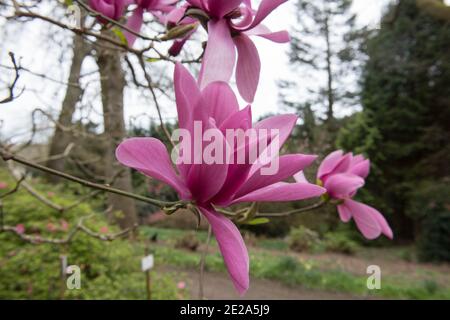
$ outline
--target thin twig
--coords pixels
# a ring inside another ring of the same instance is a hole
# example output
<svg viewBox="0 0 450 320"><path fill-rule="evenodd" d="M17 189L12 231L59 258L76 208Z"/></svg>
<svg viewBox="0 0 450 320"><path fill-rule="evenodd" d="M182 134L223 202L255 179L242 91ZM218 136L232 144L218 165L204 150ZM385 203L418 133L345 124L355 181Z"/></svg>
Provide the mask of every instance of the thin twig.
<svg viewBox="0 0 450 320"><path fill-rule="evenodd" d="M14 68L15 76L15 77L12 83L8 88L9 89L9 93L8 97L4 98L5 99L0 100L0 104L2 104L7 103L12 101L16 98L21 95L24 90L22 89L21 93L18 94L20 95L15 96L14 94L14 90L18 80L20 76L19 71L21 69L19 65L18 67L14 54L15 53L9 52L9 55Z"/></svg>
<svg viewBox="0 0 450 320"><path fill-rule="evenodd" d="M255 217L282 217L300 213L302 213L316 209L323 206L328 201L322 200L312 205L305 207L284 212L278 213L262 213L258 212Z"/></svg>
<svg viewBox="0 0 450 320"><path fill-rule="evenodd" d="M171 143L172 147L176 147L167 128L163 120L161 110L156 94L152 85L152 81L150 76L146 71L144 59L143 60L142 56L138 56L139 62L144 73L144 75L148 85L148 89L150 90L155 106L157 110L158 115L160 122L161 127L170 143Z"/></svg>
<svg viewBox="0 0 450 320"><path fill-rule="evenodd" d="M114 234L104 235L93 231L84 225L83 221L91 216L87 216L80 219L75 228L73 228L65 238L45 238L40 236L34 235L28 235L18 231L16 227L4 225L0 225L0 232L9 232L14 234L23 240L35 244L48 243L61 245L70 243L73 239L77 233L81 232L86 234L94 238L98 239L102 241L112 241L118 238L125 236L138 227L137 224L130 228L121 231Z"/></svg>
<svg viewBox="0 0 450 320"><path fill-rule="evenodd" d="M25 180L26 176L27 175L23 175L18 179L17 180L15 186L13 189L5 193L0 195L0 199L4 198L18 191L19 188L23 181Z"/></svg>
<svg viewBox="0 0 450 320"><path fill-rule="evenodd" d="M67 180L78 183L85 186L103 191L120 195L140 201L148 203L162 208L178 206L182 206L181 202L170 202L158 200L128 192L105 185L91 182L71 175L57 170L52 169L47 167L30 161L21 157L14 155L7 151L3 148L0 148L0 155L4 161L9 161L11 160L20 163L24 165L47 173L58 176Z"/></svg>

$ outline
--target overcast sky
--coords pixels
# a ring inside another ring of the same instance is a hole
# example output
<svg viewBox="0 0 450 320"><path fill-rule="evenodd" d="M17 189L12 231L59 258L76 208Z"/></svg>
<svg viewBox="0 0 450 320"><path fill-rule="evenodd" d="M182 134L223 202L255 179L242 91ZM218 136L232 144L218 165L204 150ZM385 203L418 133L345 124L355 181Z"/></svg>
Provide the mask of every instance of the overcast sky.
<svg viewBox="0 0 450 320"><path fill-rule="evenodd" d="M3 122L0 133L3 138L15 134L28 131L30 127L30 112L37 107L49 108L51 105L56 115L64 93L59 86L24 73L19 82L20 87L25 86L29 91L24 93L21 97L12 103L0 105L0 118ZM262 67L260 84L252 108L255 119L267 113L275 113L280 111L278 91L276 81L284 78L293 72L289 65L287 55L289 44L276 44L263 39L254 39L261 57ZM60 53L55 50L50 50L41 41L39 37L40 28L28 28L27 31L18 32L13 39L0 44L0 65L10 65L7 56L7 51L13 51L17 56L22 58L22 64L36 72L47 73L50 67L58 63ZM390 0L354 0L353 10L357 15L357 21L359 25L377 25L383 9ZM294 5L295 1L291 0L272 13L264 23L274 30L290 29L295 22L294 11ZM141 99L136 97L135 91L128 91L126 97L126 118L145 113L156 117L155 109L149 106ZM176 116L175 106L166 105L164 109L164 117L169 118ZM54 77L63 79L68 70L60 70L60 75L57 70ZM172 74L174 67L170 66L167 71ZM100 119L100 114L91 114L95 118ZM6 77L2 76L2 82Z"/></svg>

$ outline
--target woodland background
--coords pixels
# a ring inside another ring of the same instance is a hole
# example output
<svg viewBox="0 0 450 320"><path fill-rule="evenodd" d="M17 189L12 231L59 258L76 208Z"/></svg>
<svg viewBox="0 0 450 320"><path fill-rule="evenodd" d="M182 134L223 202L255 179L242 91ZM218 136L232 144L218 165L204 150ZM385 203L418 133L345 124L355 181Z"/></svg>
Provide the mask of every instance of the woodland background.
<svg viewBox="0 0 450 320"><path fill-rule="evenodd" d="M420 298L450 298L450 206L449 202L450 124L450 7L441 0L401 0L388 2L377 25L358 26L349 0L292 0L296 22L291 27L292 44L287 49L291 71L286 79L273 75L278 87L279 104L270 108L274 113L295 112L301 119L284 149L292 151L317 154L322 158L337 148L363 154L371 159L372 171L359 199L379 209L386 217L394 232L395 240L365 241L352 223L342 224L333 205L309 213L273 219L267 224L242 227L252 257L250 298L347 298L351 297ZM175 108L171 77L173 66L162 43L159 54L148 50L149 55L110 48L114 44L88 34L78 34L53 22L67 20L67 3L45 1L0 1L1 48L0 63L0 118L4 119L0 133L0 146L11 148L20 156L59 171L141 195L168 201L177 200L175 192L165 185L125 169L116 163L113 150L127 136L154 136L169 144L165 133L177 127L173 116ZM197 297L197 269L207 238L205 224L196 232L196 218L185 211L169 217L151 204L87 188L41 171L2 161L0 165L1 228L0 237L0 298L59 299L146 299L148 294L145 276L139 269L140 258L147 252L155 254L157 267L152 272L151 297L155 299L178 299ZM233 290L228 290L222 262L213 240L206 258L205 292L200 296L223 298L235 297ZM82 266L82 290L67 290L60 265L65 261ZM365 285L366 266L378 263L386 274L382 291L368 291ZM179 58L197 72L201 41L190 43ZM121 33L115 28L101 30L95 19L84 15L82 20L97 33L121 43ZM31 27L39 30L41 42L35 53L25 42L20 53L14 51ZM298 208L306 203L264 204L267 210L274 212ZM144 34L163 34L166 30L149 16ZM126 102L143 108L140 116L127 116ZM14 111L8 105L29 110L26 118L14 119ZM24 64L21 57L36 55L34 64ZM314 182L316 166L305 173ZM52 67L48 71L39 69L40 60ZM67 238L73 228L80 230L71 239ZM274 292L263 292L268 283ZM9 232L5 226L15 226L14 232Z"/></svg>

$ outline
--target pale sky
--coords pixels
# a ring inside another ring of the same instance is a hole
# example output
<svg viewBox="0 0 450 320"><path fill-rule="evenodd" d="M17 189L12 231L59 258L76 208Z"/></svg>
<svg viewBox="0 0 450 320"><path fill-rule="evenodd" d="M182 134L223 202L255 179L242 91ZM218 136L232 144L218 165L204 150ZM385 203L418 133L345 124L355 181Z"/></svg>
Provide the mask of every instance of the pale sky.
<svg viewBox="0 0 450 320"><path fill-rule="evenodd" d="M55 84L27 74L22 73L19 83L19 88L24 87L28 90L12 103L0 105L0 118L2 122L0 129L0 137L3 138L29 131L31 122L31 111L38 106L45 109L52 108L53 113L57 114L64 92L61 87ZM259 87L252 108L255 119L265 114L280 112L279 100L279 90L275 82L292 74L287 58L288 44L276 44L263 39L254 39L261 57L262 67ZM42 29L38 27L30 27L19 30L0 44L0 65L11 65L6 52L13 51L21 60L22 64L36 72L47 74L49 69L58 71L50 75L57 79L65 79L68 70L58 70L60 51L47 48L42 42L40 36ZM353 10L357 15L359 25L376 25L379 21L383 9L390 0L354 0ZM291 0L280 7L264 21L273 30L289 29L295 23L294 10L295 1ZM147 102L136 96L136 90L126 92L125 106L126 120L143 113L156 117L156 113L153 106L148 106ZM165 102L163 113L165 118L171 118L177 115L175 105ZM87 61L82 68L95 68L93 61ZM90 117L97 121L101 119L100 113L91 113ZM173 71L173 65L167 68L170 76ZM2 82L8 81L3 74L1 78ZM3 97L7 92L1 92Z"/></svg>

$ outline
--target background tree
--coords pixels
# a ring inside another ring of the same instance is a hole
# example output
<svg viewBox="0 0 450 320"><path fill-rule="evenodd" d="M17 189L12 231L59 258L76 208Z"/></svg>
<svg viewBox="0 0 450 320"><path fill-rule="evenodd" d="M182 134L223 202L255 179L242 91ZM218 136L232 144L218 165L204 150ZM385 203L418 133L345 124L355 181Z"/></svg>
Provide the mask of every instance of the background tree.
<svg viewBox="0 0 450 320"><path fill-rule="evenodd" d="M420 234L420 221L426 218L427 206L438 206L431 193L424 204L417 205L416 196L429 188L429 180L434 185L445 184L449 177L450 147L448 143L450 136L450 88L448 84L450 80L450 35L448 22L434 17L423 11L418 7L415 0L403 0L391 6L384 18L378 33L367 42L368 62L365 67L362 82L363 113L353 117L348 126L341 131L339 145L347 149L355 147L354 151L364 151L371 159L375 168L370 185L373 196L377 198L385 211L392 213L392 219L397 236L402 239L411 239Z"/></svg>
<svg viewBox="0 0 450 320"><path fill-rule="evenodd" d="M81 68L84 60L90 50L90 45L86 43L82 36L74 35L73 40L73 56L68 78L68 85L59 116L57 121L59 123L56 127L49 146L49 157L51 160L47 161L47 166L55 170L64 171L65 158L59 158L53 159L51 157L63 154L65 150L71 141L71 133L63 129L68 128L72 125L73 116L76 109L76 105L80 102L83 91L80 82ZM60 180L57 176L49 175L50 181L55 182Z"/></svg>
<svg viewBox="0 0 450 320"><path fill-rule="evenodd" d="M104 126L104 135L106 139L106 152L104 156L106 177L116 177L112 185L117 188L130 192L132 192L131 172L118 163L115 156L115 151L120 142L126 137L126 131L124 117L124 90L126 85L124 72L122 68L121 59L121 51L98 47L97 62L101 79L101 93L103 110ZM137 218L134 200L114 194L108 194L108 205L112 207L112 213L122 213L114 217L122 228L132 227L136 223ZM107 30L103 32L111 36L111 32Z"/></svg>
<svg viewBox="0 0 450 320"><path fill-rule="evenodd" d="M331 135L337 131L336 116L336 106L345 104L345 100L353 96L351 93L352 89L344 79L349 69L354 61L349 53L351 44L350 38L346 37L354 28L355 15L350 12L352 0L322 0L318 1L304 0L297 0L296 25L292 33L291 49L289 56L297 71L302 75L303 79L295 80L299 87L308 89L303 99L296 105L305 119L314 120L309 117L313 110L318 119L324 121L328 131ZM332 144L333 138L328 136L327 144ZM285 82L283 88L290 84ZM311 127L312 121L306 126ZM306 83L305 78L311 79Z"/></svg>

